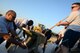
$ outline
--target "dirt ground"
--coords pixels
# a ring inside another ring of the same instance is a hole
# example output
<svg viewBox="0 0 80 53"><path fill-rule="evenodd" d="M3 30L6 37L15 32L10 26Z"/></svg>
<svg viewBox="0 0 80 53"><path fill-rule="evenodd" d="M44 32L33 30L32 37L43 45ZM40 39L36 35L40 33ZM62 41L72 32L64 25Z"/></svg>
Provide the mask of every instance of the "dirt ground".
<svg viewBox="0 0 80 53"><path fill-rule="evenodd" d="M55 42L57 39L57 37L53 36L55 37L51 37L48 41L45 51L45 53L54 53L55 45L52 43ZM21 47L17 47L15 46L14 48L10 49L9 53L28 53L28 49L22 49ZM8 53L4 46L6 42L5 42L1 45L0 46L0 53ZM43 51L41 47L38 48L40 53L43 53ZM73 51L69 53L80 53L80 49L79 51Z"/></svg>

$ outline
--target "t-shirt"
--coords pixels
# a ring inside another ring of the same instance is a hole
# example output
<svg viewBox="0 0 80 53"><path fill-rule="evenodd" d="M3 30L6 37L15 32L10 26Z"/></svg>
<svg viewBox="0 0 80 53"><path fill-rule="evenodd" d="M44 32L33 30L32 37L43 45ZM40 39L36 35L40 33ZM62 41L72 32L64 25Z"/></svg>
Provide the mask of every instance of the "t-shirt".
<svg viewBox="0 0 80 53"><path fill-rule="evenodd" d="M67 29L71 29L75 31L79 31L80 33L80 11L73 11L70 15L70 16L65 20L70 23L68 27L67 28Z"/></svg>
<svg viewBox="0 0 80 53"><path fill-rule="evenodd" d="M13 22L10 22L6 20L4 16L0 16L0 33L8 33L10 29L11 30L14 29Z"/></svg>

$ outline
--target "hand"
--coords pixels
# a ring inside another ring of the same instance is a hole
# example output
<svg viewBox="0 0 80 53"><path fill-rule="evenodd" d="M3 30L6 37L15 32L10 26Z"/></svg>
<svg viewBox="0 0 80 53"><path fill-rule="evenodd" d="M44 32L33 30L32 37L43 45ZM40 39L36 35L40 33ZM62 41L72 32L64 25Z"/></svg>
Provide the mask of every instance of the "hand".
<svg viewBox="0 0 80 53"><path fill-rule="evenodd" d="M63 21L59 21L56 25L56 26L60 26L62 24L59 24Z"/></svg>
<svg viewBox="0 0 80 53"><path fill-rule="evenodd" d="M5 35L2 37L6 40L10 39L10 36L9 35Z"/></svg>
<svg viewBox="0 0 80 53"><path fill-rule="evenodd" d="M59 22L58 24L57 22L56 26L60 26Z"/></svg>

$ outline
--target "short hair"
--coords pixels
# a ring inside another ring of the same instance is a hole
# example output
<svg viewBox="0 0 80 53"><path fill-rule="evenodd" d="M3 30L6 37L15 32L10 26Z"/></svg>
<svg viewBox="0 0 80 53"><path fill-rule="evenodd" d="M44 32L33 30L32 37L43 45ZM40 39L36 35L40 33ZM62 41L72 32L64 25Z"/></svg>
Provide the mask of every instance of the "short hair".
<svg viewBox="0 0 80 53"><path fill-rule="evenodd" d="M33 25L34 24L33 20L29 20L27 24L29 26Z"/></svg>
<svg viewBox="0 0 80 53"><path fill-rule="evenodd" d="M75 4L80 6L80 2L76 2L71 5L74 5Z"/></svg>
<svg viewBox="0 0 80 53"><path fill-rule="evenodd" d="M10 12L12 12L15 16L16 18L16 12L13 10L8 10L6 13L6 14Z"/></svg>
<svg viewBox="0 0 80 53"><path fill-rule="evenodd" d="M0 16L3 16L1 13Z"/></svg>
<svg viewBox="0 0 80 53"><path fill-rule="evenodd" d="M37 26L34 26L33 30L35 31L36 30L40 32L42 32L42 31L41 27Z"/></svg>
<svg viewBox="0 0 80 53"><path fill-rule="evenodd" d="M52 35L52 31L50 29L46 29L42 31L43 35L44 33L47 38L47 40L50 39L51 35Z"/></svg>

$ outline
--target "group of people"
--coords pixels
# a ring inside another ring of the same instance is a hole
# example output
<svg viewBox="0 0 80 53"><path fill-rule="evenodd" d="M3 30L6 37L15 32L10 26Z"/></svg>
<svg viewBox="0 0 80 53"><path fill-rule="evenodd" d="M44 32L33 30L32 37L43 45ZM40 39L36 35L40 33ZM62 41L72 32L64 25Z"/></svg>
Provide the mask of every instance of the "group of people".
<svg viewBox="0 0 80 53"><path fill-rule="evenodd" d="M34 28L34 32L33 29L33 20L18 19L16 19L16 15L17 16L15 11L14 10L10 10L6 12L5 16L0 16L0 45L3 41L7 40L6 47L7 49L11 43L16 44L14 45L18 45L24 49L27 47L24 43L23 45L23 42L21 42L15 39L19 39L18 34L16 32L17 27L18 28L23 30L24 34L23 32L25 38L25 34L29 35L30 36L35 35L33 39L32 38L32 42L35 38L35 42L36 41L35 37L36 38L35 36L40 35L42 35L46 37L47 39L48 40L51 36L51 31L50 30L44 31L46 30L39 29L39 30ZM58 26L62 26L60 25L64 26L67 26L66 29L65 33L64 31L64 36L62 36L63 39L61 45L60 44L60 48L57 49L56 53L69 53L70 50L80 38L80 2L75 2L77 3L73 3L71 7L71 12L69 16L67 17L69 18L65 18L67 19L63 22L64 21L61 21L55 25ZM30 43L29 45L28 43L29 47L31 47ZM77 45L80 46L80 44ZM61 35L60 33L59 35ZM46 33L47 32L49 33ZM26 42L27 44L27 41Z"/></svg>
<svg viewBox="0 0 80 53"><path fill-rule="evenodd" d="M28 53L34 53L32 52L39 53L37 52L38 46L40 43L41 42L45 42L45 34L47 38L48 33L50 36L48 39L51 37L51 31L46 33L41 31L43 31L43 30L40 26L34 27L33 24L34 24L33 20L22 19L22 18L17 19L16 17L16 13L14 10L10 10L6 12L5 16L2 16L1 14L0 19L0 44L4 42L6 40L7 41L5 46L7 50L12 43L16 45L19 45L21 48L26 49L28 46L28 49L30 49L34 47L37 47ZM18 29L23 30L23 37L25 38L26 33L27 35L27 37L24 41L19 38L21 37L18 37L18 36L20 32L18 33L16 33L17 28ZM40 38L41 37L43 38Z"/></svg>

